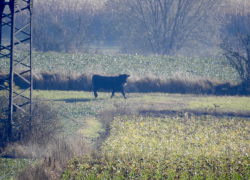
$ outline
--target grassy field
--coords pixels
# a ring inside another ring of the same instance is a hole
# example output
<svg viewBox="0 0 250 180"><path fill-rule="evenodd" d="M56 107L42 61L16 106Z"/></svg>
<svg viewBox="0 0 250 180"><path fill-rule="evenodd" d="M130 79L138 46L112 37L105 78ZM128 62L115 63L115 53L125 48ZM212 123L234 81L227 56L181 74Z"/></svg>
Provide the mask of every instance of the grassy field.
<svg viewBox="0 0 250 180"><path fill-rule="evenodd" d="M247 103L250 99L247 97L229 97L201 96L153 93L149 94L144 94L128 93L128 100L124 100L121 95L117 95L113 100L109 98L110 93L100 93L100 99L93 99L93 93L79 92L79 97L71 98L67 99L68 92L61 92L65 98L62 100L67 103L78 103L83 99L85 105L89 103L98 108L97 112L111 110L115 108L124 109L122 108L137 109L136 112L130 111L135 116L117 116L110 126L110 134L101 147L101 151L94 155L77 158L70 161L67 169L63 175L63 179L120 179L163 179L167 178L172 179L180 178L184 179L221 178L245 178L249 177L250 173L249 165L250 161L248 157L249 151L249 120L239 118L236 116L241 114L249 116L250 107ZM202 112L203 108L205 113L222 112L222 114L233 113L239 113L234 117L222 117L220 113L219 117L213 116L199 116L191 115L190 120L185 116L185 112L190 112L195 111ZM86 126L75 132L85 132L85 137L91 131L93 126L98 127L90 116L95 114L86 114L87 123L91 119L93 125L88 124L88 130L83 130ZM146 117L139 115L144 112L157 112L157 115L162 115L165 117L154 118L154 114L148 114ZM164 112L176 112L173 114L164 114ZM104 131L101 127L99 130Z"/></svg>
<svg viewBox="0 0 250 180"><path fill-rule="evenodd" d="M161 126L166 128L166 135L170 129L181 131L175 134L177 139L173 139L173 145L178 149L186 147L193 141L198 137L205 138L205 134L200 131L192 131L193 134L185 136L189 131L184 131L185 127L185 113L202 113L219 116L208 117L203 120L200 116L192 115L189 128L201 129L206 130L208 135L206 141L209 141L213 129L217 126L231 126L226 130L238 128L229 135L241 133L240 132L244 126L248 127L248 121L244 120L239 120L238 116L250 116L249 97L229 96L222 97L210 96L202 96L174 94L154 93L149 93L145 94L139 93L127 93L128 100L123 99L122 95L118 93L114 98L110 98L110 93L99 93L99 96L96 100L92 92L76 91L34 91L34 96L40 100L46 101L58 110L62 129L60 136L77 137L81 136L90 146L94 146L98 141L100 135L106 131L102 116L111 112L115 112L116 119L111 126L111 132L104 144L100 153L107 154L105 153L117 154L116 151L121 151L118 149L109 149L111 138L118 138L111 143L115 146L127 148L131 147L130 154L127 156L120 155L125 158L119 166L121 168L127 163L138 168L138 164L141 156L147 156L143 154L139 155L139 151L132 148L136 144L140 146L139 139L137 144L129 135L127 138L125 134L113 134L113 131L119 132L112 127L122 128L124 123L133 131L137 132L138 137L142 137L146 134L152 134L152 147L156 148L157 142L168 143L162 141L160 135L162 132L157 133L154 123L158 123L157 128ZM224 153L221 149L225 149L227 145L223 143L223 138L229 138L222 135L226 133L226 131L218 134L213 140L213 144L203 144L203 149L199 149L195 144L189 151L190 154L192 150L200 151L201 155L187 159L189 156L178 154L175 148L175 156L171 159L166 159L158 165L156 160L149 161L145 160L143 168L147 169L152 162L155 163L155 167L161 165L168 166L166 162L175 162L176 165L180 162L180 158L174 159L174 157L186 157L182 160L192 163L202 157L207 158L210 163L217 162L217 156L206 156L210 151L212 147L215 152L217 147ZM68 177L75 173L76 177L86 172L84 168L82 169L77 166L70 166L73 161L69 164L70 168L65 171L64 178ZM7 172L5 168L1 168L1 174L4 179L8 179L14 174L12 170ZM116 168L120 156L110 158L107 159L107 163L114 163ZM139 130L137 125L145 121L152 125L151 129L141 127ZM147 148L143 146L143 148L147 153L151 142L143 142ZM91 171L97 167L89 165L89 169L93 169L87 173L98 175L95 171ZM182 140L179 138L191 138L188 145ZM233 137L230 145L238 149L238 145L234 144ZM17 162L17 159L9 159L9 164ZM156 157L152 155L151 159L160 158L164 154L160 154ZM246 129L244 138L248 137L250 132ZM245 158L247 156L239 156L235 154L234 158ZM119 144L115 145L115 142L124 142L123 147ZM177 174L176 169L172 169L173 176ZM118 114L125 115L129 115L126 117L117 117ZM5 166L5 160L1 159L1 165ZM80 164L86 161L80 159L77 160ZM108 165L100 164L104 168L103 173ZM222 118L223 115L229 114L228 118ZM117 176L113 176L114 171L110 174L115 180ZM211 127L208 126L211 119L212 123ZM133 151L136 151L137 155L133 156ZM133 162L125 160L133 158ZM24 166L18 166L19 171ZM135 174L131 177L141 177ZM186 164L187 168L197 168L195 167L190 167ZM168 147L167 144L160 148ZM234 162L235 159L231 159L230 162ZM237 121L242 123L237 125ZM241 139L241 134L237 137ZM108 157L111 155L106 155L103 157ZM215 104L220 107L214 107ZM248 140L243 139L245 143ZM169 173L167 170L163 173ZM94 163L94 160L89 161ZM155 116L160 118L154 118Z"/></svg>
<svg viewBox="0 0 250 180"><path fill-rule="evenodd" d="M80 127L79 122L84 127L85 123L95 122L99 123L93 119L98 117L98 113L104 111L113 110L117 108L126 108L137 109L138 112L159 112L157 113L174 111L177 112L195 112L195 111L207 113L212 115L216 110L218 114L225 113L225 114L236 113L239 115L246 115L250 112L249 97L231 96L222 97L212 96L203 96L187 95L175 94L153 93L141 94L143 93L127 93L128 99L124 100L121 93L117 93L114 98L110 98L111 93L100 93L96 100L92 92L76 91L34 91L34 97L48 101L54 101L54 105L59 111L61 118L64 123L65 131L72 134L79 130L75 127ZM85 118L89 120L85 122ZM100 125L93 125L96 126Z"/></svg>
<svg viewBox="0 0 250 180"><path fill-rule="evenodd" d="M224 59L210 58L177 57L163 56L153 56L131 55L99 55L77 54L65 54L52 52L46 53L39 53L37 52L33 54L33 62L34 72L46 71L53 72L64 72L70 74L80 74L90 72L112 75L123 73L141 76L149 75L162 76L166 75L171 76L183 74L186 74L214 79L218 79L222 81L239 81L239 77L234 69L231 68ZM0 65L0 70L8 72L9 64L8 60L1 60ZM17 59L22 59L26 54L20 52L15 55Z"/></svg>
<svg viewBox="0 0 250 180"><path fill-rule="evenodd" d="M215 178L240 178L249 177L250 172L248 166L250 162L248 157L249 151L248 141L250 124L248 120L235 117L231 117L197 116L191 115L190 119L186 119L185 115L180 113L196 110L207 109L205 113L210 113L222 111L224 114L233 112L246 114L250 112L250 107L247 103L250 99L247 97L230 97L200 96L173 94L167 94L155 93L147 94L127 93L128 99L125 101L119 93L114 99L109 99L110 93L100 93L100 99L94 99L93 94L88 92L44 91L36 91L35 94L41 98L55 99L58 106L63 106L62 116L74 117L77 121L78 125L69 130L69 121L65 127L66 131L73 133L83 133L86 139L96 140L98 132L104 131L95 117L98 117L98 112L111 110L115 108L121 108L137 109L136 116L119 116L110 124L111 132L98 154L74 159L69 163L68 168L64 173L63 178L68 179L73 178L78 179L113 179L126 178L131 179L136 178L143 179L180 178L184 179ZM175 110L174 119L167 115L163 118L154 118L152 114L147 117L137 115L146 111L158 111L158 115L165 111L168 112ZM85 110L72 110L72 103L79 109L84 105L86 113L81 113ZM82 127L78 126L80 121L83 121ZM88 107L96 107L94 110ZM215 104L220 107L214 107Z"/></svg>
<svg viewBox="0 0 250 180"><path fill-rule="evenodd" d="M105 111L111 111L117 109L122 109L126 108L135 110L134 114L144 114L148 112L147 116L151 113L159 114L174 115L189 112L193 113L198 112L210 115L219 115L228 114L232 116L250 116L250 112L249 97L239 96L198 96L186 94L185 95L179 94L151 93L127 93L127 100L123 99L122 94L120 93L115 94L114 98L110 98L111 93L100 92L98 98L94 98L93 92L77 91L34 91L33 94L35 101L42 100L52 104L54 108L58 110L64 132L63 134L69 135L73 135L76 133L85 134L87 138L92 140L98 138L98 132L104 131L98 119L98 113ZM133 114L132 110L130 114Z"/></svg>
<svg viewBox="0 0 250 180"><path fill-rule="evenodd" d="M100 99L95 99L92 93L86 92L46 91L35 91L35 95L40 98L55 99L55 104L62 109L61 114L62 117L73 117L76 121L68 121L64 126L66 132L73 135L75 133L83 133L84 137L91 142L95 141L99 134L105 130L99 124L101 120L97 121L99 112L105 111L128 108L133 116L119 116L111 123L110 130L111 133L103 144L99 153L94 155L74 159L69 163L68 167L63 176L64 179L74 178L78 179L97 178L103 179L136 178L142 179L181 178L185 179L196 178L222 178L240 178L249 177L250 172L248 166L250 162L248 157L249 151L248 141L250 124L248 119L243 118L239 118L240 115L249 116L250 107L247 103L250 99L247 97L232 97L200 96L173 94L151 93L149 94L127 93L128 99L124 100L121 94L117 94L113 99L110 99L110 93L100 93ZM184 115L188 112L202 112L208 114L208 116L196 116L192 114L189 118ZM163 115L158 118L154 118L155 115ZM150 112L145 117L144 112ZM230 116L221 116L229 113Z"/></svg>
<svg viewBox="0 0 250 180"><path fill-rule="evenodd" d="M14 145L14 152L30 151L31 157L44 152L49 151L50 157L58 158L59 154L70 157L75 156L66 166L60 166L55 173L59 174L63 172L63 179L125 179L162 179L166 178L173 179L181 178L186 179L243 179L249 177L249 141L250 129L249 121L250 113L249 96L216 96L184 94L152 93L126 93L127 99L125 100L120 93L116 93L114 98L110 99L111 93L98 92L98 99L94 98L93 92L79 91L51 91L35 90L33 94L37 101L44 101L58 112L61 130L57 137L66 139L67 143L76 142L72 145L56 144L53 140L44 147L30 144L26 145ZM155 76L177 76L187 74L225 81L236 82L240 81L237 74L223 59L201 58L171 57L160 56L104 55L62 54L52 52L48 53L34 53L34 65L35 73L43 71L68 73L74 75L86 72L97 73L109 75L124 73L140 76L150 75ZM0 179L16 178L20 171L28 164L37 164L30 169L39 165L44 168L40 155L37 161L26 159L12 159L0 158ZM78 153L86 151L79 148L82 142L87 143L83 146L92 150L86 155L78 154L71 150L70 154L63 154L70 145L72 149L78 149ZM1 71L8 71L8 61L0 61ZM24 53L20 53L15 56L23 57ZM54 151L61 148L62 152ZM55 170L48 169L50 173ZM44 172L49 172L45 167ZM93 153L94 149L98 152Z"/></svg>

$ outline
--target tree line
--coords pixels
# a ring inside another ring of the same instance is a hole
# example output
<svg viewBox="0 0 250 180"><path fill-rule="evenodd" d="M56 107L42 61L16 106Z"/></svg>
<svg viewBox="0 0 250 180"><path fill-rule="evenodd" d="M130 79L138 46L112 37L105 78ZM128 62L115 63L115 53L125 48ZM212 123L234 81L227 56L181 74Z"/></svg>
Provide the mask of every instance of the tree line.
<svg viewBox="0 0 250 180"><path fill-rule="evenodd" d="M119 47L120 53L139 54L175 55L180 54L190 56L206 56L223 55L227 58L229 63L236 69L244 82L250 82L250 56L249 43L250 31L249 27L250 19L249 3L246 1L236 4L232 4L233 1L225 0L220 1L214 0L108 0L104 1L56 0L41 1L35 0L34 5L34 28L33 30L34 36L33 42L35 51L53 51L71 53L79 52L84 53L97 53L92 47L107 46L114 46Z"/></svg>

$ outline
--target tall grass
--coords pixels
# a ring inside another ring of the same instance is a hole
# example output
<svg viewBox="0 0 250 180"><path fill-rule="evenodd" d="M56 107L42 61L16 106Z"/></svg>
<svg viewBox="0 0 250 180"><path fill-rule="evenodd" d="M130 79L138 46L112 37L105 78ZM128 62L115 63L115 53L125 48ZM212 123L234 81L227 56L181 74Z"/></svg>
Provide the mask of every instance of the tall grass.
<svg viewBox="0 0 250 180"><path fill-rule="evenodd" d="M35 164L31 165L26 168L18 175L18 179L22 179L24 180L31 179L29 180L38 179L60 179L61 175L63 171L66 167L69 160L76 156L80 156L85 155L89 153L89 148L87 144L83 141L81 137L75 138L76 139L71 138L63 137L65 138L60 138L48 139L47 143L42 145L38 143L37 144L31 143L25 146L23 145L14 145L13 148L16 151L21 151L27 154L27 153L34 158L38 158L43 160L41 160Z"/></svg>
<svg viewBox="0 0 250 180"><path fill-rule="evenodd" d="M82 155L89 152L89 145L84 141L82 136L76 136L73 138L68 136L66 137L60 134L61 129L61 125L58 118L58 112L53 106L53 102L44 102L38 99L34 99L31 126L29 126L29 117L24 114L20 111L16 110L12 123L12 138L8 141L6 141L7 137L6 130L6 125L8 117L7 108L8 110L8 103L6 103L8 98L5 93L1 93L0 100L1 104L0 111L0 121L1 155L2 157L13 158L38 159L43 159L34 161L20 173L20 169L24 167L17 168L18 179L59 179L68 161L76 155ZM4 159L0 158L0 166L7 162L7 166L12 163L9 161L4 162ZM9 177L8 172L5 176L5 177Z"/></svg>
<svg viewBox="0 0 250 180"><path fill-rule="evenodd" d="M147 93L152 92L175 93L179 93L184 94L188 93L193 94L204 94L227 95L245 95L249 94L250 90L240 84L231 83L227 82L223 82L213 79L191 75L184 73L177 73L172 76L157 76L153 75L141 76L132 75L132 76L128 78L128 82L125 88L126 92L132 92ZM34 74L33 81L34 82L33 87L34 89L45 90L62 90L85 91L92 91L92 76L94 73L92 72L80 74L68 74L57 72L59 73L53 73L45 71L37 72ZM15 84L21 88L26 88L27 84L21 78L17 77L15 80ZM5 74L0 74L0 77L4 78L8 75ZM30 75L23 75L28 79Z"/></svg>
<svg viewBox="0 0 250 180"><path fill-rule="evenodd" d="M60 124L58 123L58 119L57 112L46 103L38 100L39 99L34 99L34 102L32 106L33 111L31 115L33 117L30 121L30 116L24 113L18 109L14 109L15 113L13 113L13 118L11 123L12 129L12 137L8 137L7 131L8 111L8 97L6 97L7 93L4 95L0 96L1 107L0 116L0 130L1 134L0 138L1 142L1 147L5 147L6 144L19 141L19 142L26 143L30 141L44 143L43 141L47 141L47 139L51 138L56 134L57 134L60 128ZM22 107L25 108L27 107Z"/></svg>
<svg viewBox="0 0 250 180"><path fill-rule="evenodd" d="M105 55L71 54L61 54L53 52L43 53L37 53L39 52L33 54L34 80L34 89L53 90L78 90L91 91L91 78L93 74L110 75L117 75L121 73L124 73L132 75L128 79L128 83L126 87L126 92L155 92L178 93L209 94L228 94L232 95L239 94L248 94L247 90L239 84L240 83L240 79L236 71L227 63L225 59L207 58L179 57L161 56L119 55ZM1 69L0 77L4 78L7 76L6 72L8 72L9 64L7 60L0 61ZM25 85L18 76L15 83L22 88L26 86ZM15 56L20 58L24 56L25 52L17 52ZM239 83L236 87L234 83ZM27 73L24 77L28 78Z"/></svg>

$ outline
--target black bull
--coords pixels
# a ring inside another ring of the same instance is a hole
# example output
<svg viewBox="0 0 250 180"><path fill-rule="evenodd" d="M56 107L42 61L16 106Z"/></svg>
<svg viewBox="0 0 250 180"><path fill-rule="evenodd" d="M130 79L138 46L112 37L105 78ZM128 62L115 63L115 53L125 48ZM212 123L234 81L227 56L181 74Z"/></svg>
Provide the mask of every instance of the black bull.
<svg viewBox="0 0 250 180"><path fill-rule="evenodd" d="M99 89L111 89L112 91L112 92L111 99L117 91L121 92L125 99L126 99L125 93L124 90L123 84L125 84L127 79L130 75L125 74L121 74L118 76L107 76L93 75L92 80L93 88L95 97L97 97L98 96L97 91Z"/></svg>

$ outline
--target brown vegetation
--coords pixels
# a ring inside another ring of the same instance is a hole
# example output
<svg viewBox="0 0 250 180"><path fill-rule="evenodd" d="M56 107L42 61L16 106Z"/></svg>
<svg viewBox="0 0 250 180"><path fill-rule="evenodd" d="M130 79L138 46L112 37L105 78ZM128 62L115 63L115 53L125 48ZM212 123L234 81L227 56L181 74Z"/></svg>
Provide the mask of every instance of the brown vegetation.
<svg viewBox="0 0 250 180"><path fill-rule="evenodd" d="M1 108L0 106L0 137L1 145L0 147L3 152L1 152L1 157L10 158L44 159L27 167L18 175L18 179L32 180L37 179L59 179L68 161L75 156L79 156L85 154L90 151L88 145L84 142L83 137L60 137L59 134L61 128L58 120L57 111L51 109L51 104L35 99L34 103L31 126L27 126L27 121L28 117L24 115L21 111L16 111L14 119L12 123L13 127L13 133L12 142L6 141L5 124L8 118L7 113L8 104L6 102L8 98L6 95L0 97Z"/></svg>
<svg viewBox="0 0 250 180"><path fill-rule="evenodd" d="M212 80L207 78L194 76L189 76L185 74L177 74L171 77L167 76L157 76L149 75L144 77L140 77L131 75L128 79L128 83L125 88L125 92L140 92L144 93L153 92L173 93L190 94L202 94L225 95L250 95L250 90L242 84L234 84L227 82L221 82L217 80ZM35 74L33 80L34 78L34 84L32 88L42 90L62 90L85 91L92 91L93 89L91 80L93 73L86 73L78 75L70 75L63 73L52 73L44 71ZM15 84L21 88L25 88L25 84L22 83L22 80L17 77L15 83ZM6 77L6 74L0 74L0 77Z"/></svg>
<svg viewBox="0 0 250 180"><path fill-rule="evenodd" d="M31 164L18 174L18 179L22 180L45 179L60 179L63 171L66 167L68 161L75 157L81 156L85 154L90 154L90 148L88 144L83 140L84 138L80 136L73 137L64 137L56 138L57 129L55 129L54 134L47 135L47 131L54 127L55 124L50 126L47 124L44 128L34 132L34 138L28 140L23 138L22 140L7 144L1 157L16 158L41 159L34 164ZM95 148L98 150L109 133L109 123L113 120L116 115L125 115L138 114L140 109L138 105L125 106L117 104L116 108L112 110L107 111L103 111L98 114L98 118L102 124L106 131L101 133L99 137L95 143ZM41 107L43 108L36 108L40 113L38 114L48 114L48 109ZM92 150L93 154L95 151L93 148ZM5 98L1 97L0 100Z"/></svg>
<svg viewBox="0 0 250 180"><path fill-rule="evenodd" d="M37 144L19 145L18 144L8 147L9 152L12 148L14 152L19 153L24 152L28 157L37 158L43 159L42 160L26 168L19 174L18 179L28 180L39 179L60 179L61 175L69 160L76 156L80 156L90 152L87 144L80 137L74 140L72 138L52 139L48 139L47 143L42 145L38 143Z"/></svg>
<svg viewBox="0 0 250 180"><path fill-rule="evenodd" d="M0 147L5 147L8 143L19 142L25 143L30 142L38 142L43 145L46 141L54 136L54 134L58 133L60 126L58 122L57 112L51 108L47 103L39 101L36 99L34 99L32 115L32 119L31 124L29 120L29 116L18 109L14 109L15 113L13 117L12 124L12 133L11 142L8 142L7 132L8 110L8 97L6 92L6 95L1 96L0 99L1 104L0 115Z"/></svg>

